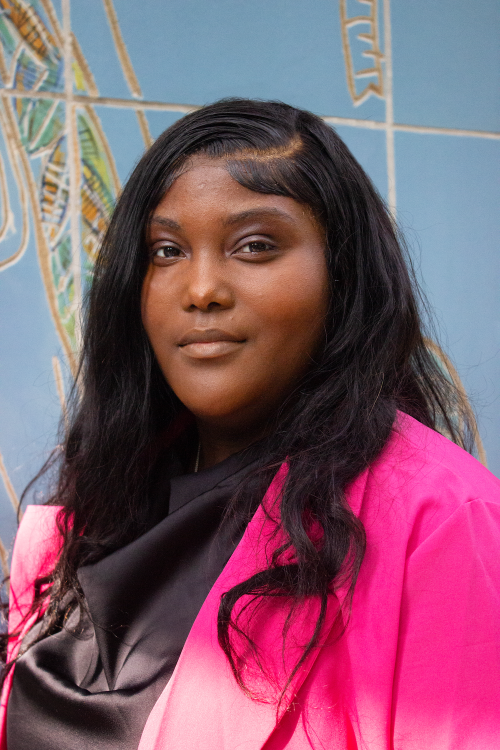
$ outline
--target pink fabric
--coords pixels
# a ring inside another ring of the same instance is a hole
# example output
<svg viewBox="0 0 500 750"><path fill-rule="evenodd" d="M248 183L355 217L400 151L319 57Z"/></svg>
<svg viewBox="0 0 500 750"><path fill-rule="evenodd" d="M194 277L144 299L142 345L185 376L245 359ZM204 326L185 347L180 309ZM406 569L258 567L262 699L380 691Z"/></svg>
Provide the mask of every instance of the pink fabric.
<svg viewBox="0 0 500 750"><path fill-rule="evenodd" d="M11 582L9 608L9 633L19 633L18 637L11 638L7 652L7 659L11 660L17 656L23 638L34 622L34 618L27 618L33 599L34 590L33 585L36 578L46 575L52 570L60 548L60 538L56 524L56 517L60 508L53 506L33 506L28 506L17 534L11 564ZM11 687L14 670L12 668L4 683L0 703L0 750L7 750L5 730L7 702Z"/></svg>
<svg viewBox="0 0 500 750"><path fill-rule="evenodd" d="M216 618L221 592L263 567L276 543L274 519L284 468L268 490L264 503L271 517L260 508L197 617L170 682L157 701L145 727L138 750L226 750L327 748L331 750L498 750L500 740L500 482L464 451L403 414L381 457L352 485L347 501L365 525L368 547L355 590L350 617L340 592L331 598L320 649L314 651L298 673L278 714L275 702L276 688L310 634L318 603L305 604L291 631L284 663L280 646L285 603L279 597L261 606L253 615L250 626L272 680L268 683L250 666L246 680L262 700L252 700L237 685L217 641ZM30 534L42 528L30 512L54 528L54 508L39 508L27 512L16 541L12 582L21 611L29 599L27 592L38 566L48 566L48 554L57 555L57 534L44 532L35 561L25 562ZM339 601L346 628L343 636L336 639Z"/></svg>

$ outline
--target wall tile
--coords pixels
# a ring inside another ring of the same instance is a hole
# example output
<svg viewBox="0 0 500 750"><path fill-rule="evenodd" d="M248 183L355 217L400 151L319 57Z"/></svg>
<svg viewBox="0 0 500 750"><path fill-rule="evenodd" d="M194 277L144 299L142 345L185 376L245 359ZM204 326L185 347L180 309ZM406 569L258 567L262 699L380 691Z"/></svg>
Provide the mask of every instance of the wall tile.
<svg viewBox="0 0 500 750"><path fill-rule="evenodd" d="M399 223L407 234L429 298L435 308L445 347L451 354L480 418L481 431L492 471L500 475L500 417L498 405L500 400L500 257L498 252L500 185L498 178L500 166L500 142L460 137L398 133L396 139L398 206Z"/></svg>
<svg viewBox="0 0 500 750"><path fill-rule="evenodd" d="M368 129L355 127L337 126L335 129L372 180L383 198L387 200L388 187L387 180L386 131Z"/></svg>
<svg viewBox="0 0 500 750"><path fill-rule="evenodd" d="M465 0L420 0L414 3L403 0L391 0L394 80L394 106L395 120L400 123L483 130L500 130L500 46L498 42L500 22L500 4L495 0L483 0L472 2Z"/></svg>

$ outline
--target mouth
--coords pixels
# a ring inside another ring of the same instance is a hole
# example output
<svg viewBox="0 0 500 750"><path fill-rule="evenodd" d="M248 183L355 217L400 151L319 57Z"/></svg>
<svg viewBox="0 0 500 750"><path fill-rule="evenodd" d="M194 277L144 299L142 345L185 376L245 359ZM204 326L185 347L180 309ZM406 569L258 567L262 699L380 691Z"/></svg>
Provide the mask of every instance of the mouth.
<svg viewBox="0 0 500 750"><path fill-rule="evenodd" d="M230 354L239 350L246 340L234 334L218 329L196 329L189 332L178 342L178 346L184 354L195 359L210 359Z"/></svg>

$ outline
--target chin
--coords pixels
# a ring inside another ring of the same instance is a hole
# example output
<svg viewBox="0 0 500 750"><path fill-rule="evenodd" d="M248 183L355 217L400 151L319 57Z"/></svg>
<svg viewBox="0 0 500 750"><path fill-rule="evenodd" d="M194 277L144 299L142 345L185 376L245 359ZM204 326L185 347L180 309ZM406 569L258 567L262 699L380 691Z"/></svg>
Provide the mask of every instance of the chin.
<svg viewBox="0 0 500 750"><path fill-rule="evenodd" d="M269 415L269 409L264 405L260 405L256 399L244 402L232 400L227 396L223 396L219 399L205 399L199 402L184 403L198 421L231 432L238 432L242 434L252 430L255 425L263 421Z"/></svg>

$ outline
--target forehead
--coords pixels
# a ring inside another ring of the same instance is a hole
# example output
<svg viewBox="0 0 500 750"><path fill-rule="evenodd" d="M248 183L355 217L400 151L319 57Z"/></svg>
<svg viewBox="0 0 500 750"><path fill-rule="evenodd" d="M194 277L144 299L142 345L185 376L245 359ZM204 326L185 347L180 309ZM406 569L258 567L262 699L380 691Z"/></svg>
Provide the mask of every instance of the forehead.
<svg viewBox="0 0 500 750"><path fill-rule="evenodd" d="M158 219L169 219L181 225L188 219L194 218L198 220L218 220L225 224L229 216L243 212L257 213L260 208L268 219L274 215L278 219L286 215L295 222L316 223L311 208L289 197L257 192L242 185L232 177L226 167L227 159L216 159L203 156L197 156L189 159L162 198L151 216L150 222L153 226Z"/></svg>

